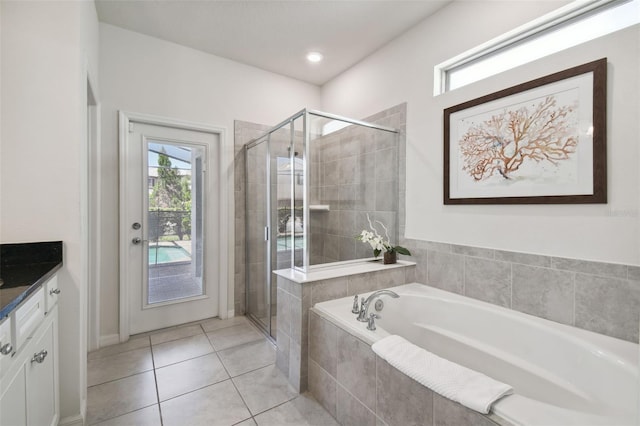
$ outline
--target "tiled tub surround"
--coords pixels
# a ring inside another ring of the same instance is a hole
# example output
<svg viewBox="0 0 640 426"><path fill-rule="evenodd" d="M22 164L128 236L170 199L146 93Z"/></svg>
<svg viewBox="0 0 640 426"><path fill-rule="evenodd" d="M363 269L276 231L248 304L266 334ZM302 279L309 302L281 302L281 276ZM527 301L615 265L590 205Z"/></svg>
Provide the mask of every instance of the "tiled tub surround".
<svg viewBox="0 0 640 426"><path fill-rule="evenodd" d="M318 314L313 308L309 313L310 343L308 366L309 374L308 386L311 393L330 414L342 425L360 425L364 426L387 425L391 426L408 425L423 425L454 426L467 425L482 426L509 425L509 423L492 414L485 416L437 394L401 372L375 354L368 343L354 336Z"/></svg>
<svg viewBox="0 0 640 426"><path fill-rule="evenodd" d="M374 332L370 331L350 313L351 300L347 298L317 304L310 312L309 353L309 388L319 401L343 424L375 424L376 416L386 424L488 424L499 420L521 424L569 425L635 425L637 407L638 345L628 342L531 316L417 283L392 288L401 298L387 300ZM390 334L397 334L443 358L483 373L513 386L515 393L494 403L491 418L484 418L460 405L450 402L449 412L444 413L439 408L440 398L408 377L403 377L370 349L370 344ZM460 416L469 417L462 422Z"/></svg>
<svg viewBox="0 0 640 426"><path fill-rule="evenodd" d="M297 391L302 392L307 389L308 367L308 321L309 309L316 303L381 289L414 281L414 270L415 266L413 262L401 261L394 265L385 265L380 262L365 262L346 263L341 266L320 268L307 274L299 273L289 269L274 272L274 282L277 278L278 316L276 365L288 378L289 382Z"/></svg>
<svg viewBox="0 0 640 426"><path fill-rule="evenodd" d="M640 266L595 262L482 248L407 239L402 239L401 244L412 251L411 260L416 262L416 281L438 288L550 320L636 343L639 338L640 306Z"/></svg>

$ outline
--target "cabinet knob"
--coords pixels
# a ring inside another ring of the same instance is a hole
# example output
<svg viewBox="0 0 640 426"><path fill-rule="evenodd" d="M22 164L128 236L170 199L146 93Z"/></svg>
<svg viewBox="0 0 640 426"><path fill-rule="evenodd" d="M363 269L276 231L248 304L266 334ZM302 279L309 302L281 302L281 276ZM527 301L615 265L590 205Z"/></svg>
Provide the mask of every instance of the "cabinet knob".
<svg viewBox="0 0 640 426"><path fill-rule="evenodd" d="M57 295L61 293L61 290L58 288L53 288L55 289L51 289L49 293L51 294L49 295L53 295L55 294Z"/></svg>
<svg viewBox="0 0 640 426"><path fill-rule="evenodd" d="M34 362L40 363L44 362L45 359L48 354L49 353L45 350L43 350L38 353L35 353L32 358L31 360L32 364Z"/></svg>
<svg viewBox="0 0 640 426"><path fill-rule="evenodd" d="M7 355L11 353L13 349L11 343L7 343L1 346L0 347L0 353L3 355Z"/></svg>

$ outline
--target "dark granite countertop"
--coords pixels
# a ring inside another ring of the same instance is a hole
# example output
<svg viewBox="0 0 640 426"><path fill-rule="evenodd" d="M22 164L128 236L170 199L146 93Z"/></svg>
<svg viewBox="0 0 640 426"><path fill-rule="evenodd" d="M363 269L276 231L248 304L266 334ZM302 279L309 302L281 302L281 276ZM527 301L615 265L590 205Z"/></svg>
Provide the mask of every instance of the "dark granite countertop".
<svg viewBox="0 0 640 426"><path fill-rule="evenodd" d="M5 244L0 244L0 303L0 321L6 318L21 302L25 300L62 267L62 241L48 242Z"/></svg>

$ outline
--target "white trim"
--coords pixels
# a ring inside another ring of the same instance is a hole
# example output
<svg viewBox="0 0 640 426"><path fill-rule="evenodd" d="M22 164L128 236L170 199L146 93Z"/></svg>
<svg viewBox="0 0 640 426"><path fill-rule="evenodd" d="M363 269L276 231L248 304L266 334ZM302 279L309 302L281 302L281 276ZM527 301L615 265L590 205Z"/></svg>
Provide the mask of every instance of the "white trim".
<svg viewBox="0 0 640 426"><path fill-rule="evenodd" d="M87 297L87 351L99 349L100 339L100 333L101 257L101 234L100 229L101 219L101 163L100 158L101 108L97 94L97 86L92 76L87 73L87 83L93 102L87 105L88 137L87 145L88 177L87 193L88 199L88 274ZM90 100L88 92L86 99Z"/></svg>
<svg viewBox="0 0 640 426"><path fill-rule="evenodd" d="M227 318L233 318L235 315L235 309L230 309L232 310L228 310L227 314Z"/></svg>
<svg viewBox="0 0 640 426"><path fill-rule="evenodd" d="M611 3L624 3L620 0L577 0L568 4L501 35L464 52L439 64L434 67L434 97L446 92L446 73L450 70L509 46L531 36L593 10L607 5Z"/></svg>
<svg viewBox="0 0 640 426"><path fill-rule="evenodd" d="M119 211L119 241L119 258L120 262L119 275L120 306L119 325L119 342L126 342L130 336L129 320L130 316L128 286L126 285L128 273L128 263L125 257L128 229L126 225L126 200L124 187L127 181L126 158L126 149L128 136L129 122L136 122L214 134L218 136L220 143L218 147L220 156L218 165L220 200L227 200L227 205L223 202L219 203L218 254L219 258L218 283L218 310L220 318L228 312L228 289L229 279L228 274L229 250L233 248L233 244L229 245L230 237L228 218L228 186L233 183L233 177L229 161L228 153L233 151L233 146L229 146L226 135L226 129L222 127L141 113L136 113L120 110L118 114L119 120L119 200L120 204ZM216 165L209 165L208 170L214 170Z"/></svg>
<svg viewBox="0 0 640 426"><path fill-rule="evenodd" d="M78 415L69 416L62 419L60 421L58 424L60 426L70 426L74 425L83 426L84 424L84 419L82 415L80 414L76 414Z"/></svg>
<svg viewBox="0 0 640 426"><path fill-rule="evenodd" d="M99 345L100 348L120 343L120 338L119 334L112 334L108 335L100 336Z"/></svg>

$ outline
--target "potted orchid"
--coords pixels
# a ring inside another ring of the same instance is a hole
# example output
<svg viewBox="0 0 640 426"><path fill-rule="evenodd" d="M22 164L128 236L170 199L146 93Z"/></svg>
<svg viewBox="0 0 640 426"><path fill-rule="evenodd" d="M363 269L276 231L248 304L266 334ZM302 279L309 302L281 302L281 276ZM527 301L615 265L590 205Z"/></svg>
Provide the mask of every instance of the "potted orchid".
<svg viewBox="0 0 640 426"><path fill-rule="evenodd" d="M386 239L381 236L367 213L367 219L369 224L370 230L363 230L356 238L364 243L368 243L373 249L374 257L378 257L384 251L384 264L394 264L397 260L397 253L404 255L411 255L410 251L404 247L391 245L388 230L381 221L374 221L384 229Z"/></svg>

